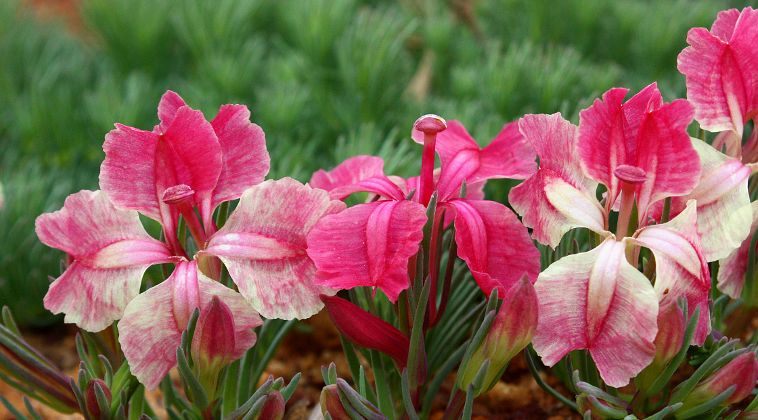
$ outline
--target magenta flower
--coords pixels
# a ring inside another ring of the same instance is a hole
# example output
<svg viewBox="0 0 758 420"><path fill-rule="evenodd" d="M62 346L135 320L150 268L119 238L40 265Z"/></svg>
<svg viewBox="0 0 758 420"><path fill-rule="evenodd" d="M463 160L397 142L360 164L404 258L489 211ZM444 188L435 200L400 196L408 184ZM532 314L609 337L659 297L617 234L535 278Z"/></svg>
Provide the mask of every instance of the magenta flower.
<svg viewBox="0 0 758 420"><path fill-rule="evenodd" d="M437 116L425 116L418 119L414 127L414 139L424 144L421 175L417 180L404 180L379 174L369 177L359 174L346 162L329 173L341 173L340 180L358 180L351 185L344 181L331 191L332 197L342 198L352 193L361 191L376 194L378 199L323 218L308 236L308 254L317 266L316 283L327 287L347 289L359 286L380 288L393 303L409 285L408 264L417 253L426 221L426 208L433 193L437 194L437 215L432 232L436 232L443 221L442 213L454 219L459 256L467 263L482 290L488 294L495 288L500 288L503 295L524 273L533 280L539 271L539 254L515 215L506 206L495 202L459 196L463 183L481 183L491 178L505 177L522 178L528 175L534 166L532 151L512 125L507 126L488 147L481 150L458 122L452 122L448 125ZM441 156L441 167L436 177L434 168L435 151ZM405 198L410 194L409 188L415 191L410 200Z"/></svg>
<svg viewBox="0 0 758 420"><path fill-rule="evenodd" d="M558 115L527 115L519 121L519 129L540 156L540 168L536 174L511 191L510 201L527 225L533 227L533 237L546 244L556 246L565 232L575 227L585 227L605 238L600 245L591 251L564 257L542 272L535 285L540 304L539 324L533 345L546 364L551 366L572 350L588 349L604 381L611 386L622 386L649 364L654 355L658 307L683 297L687 299L691 313L699 306L701 315L695 337L695 342L702 343L709 330L708 296L710 277L697 230L695 204L692 200L677 217L664 224L650 225L650 213L654 204L668 196L683 196L693 191L701 172L700 161L685 130L693 115L690 106L683 99L665 104L654 83L624 103L625 89L612 89L581 114L578 128ZM635 266L640 246L650 249L657 260L655 287ZM620 208L615 236L609 230L610 212L616 207ZM604 204L595 199L597 182L607 188ZM637 220L630 220L635 202L638 210Z"/></svg>
<svg viewBox="0 0 758 420"><path fill-rule="evenodd" d="M749 6L740 11L733 9L720 12L712 26L710 31L704 28L694 28L689 31L687 41L690 46L684 49L678 57L678 69L686 78L688 100L693 104L695 111L695 118L705 130L722 133L713 145L720 150L722 145L726 146L727 154L738 157L742 156L745 162L755 162L758 158L758 131L754 130L748 143L743 147L742 140L745 124L758 116L758 74L754 71L758 65L758 51L755 47L758 42L758 11Z"/></svg>
<svg viewBox="0 0 758 420"><path fill-rule="evenodd" d="M183 252L175 235L179 214L183 215L197 241L202 242L216 230L212 220L213 210L222 202L239 198L244 190L261 182L269 170L269 156L266 150L264 132L249 120L250 112L244 105L223 105L212 122L206 121L201 112L188 107L178 94L168 90L162 97L158 107L159 124L152 132L117 124L115 129L107 134L103 148L106 155L101 167L100 185L117 207L135 210L161 223L168 243L178 255ZM171 195L178 188L183 189L183 203L171 203ZM199 222L193 209L197 209L200 215Z"/></svg>

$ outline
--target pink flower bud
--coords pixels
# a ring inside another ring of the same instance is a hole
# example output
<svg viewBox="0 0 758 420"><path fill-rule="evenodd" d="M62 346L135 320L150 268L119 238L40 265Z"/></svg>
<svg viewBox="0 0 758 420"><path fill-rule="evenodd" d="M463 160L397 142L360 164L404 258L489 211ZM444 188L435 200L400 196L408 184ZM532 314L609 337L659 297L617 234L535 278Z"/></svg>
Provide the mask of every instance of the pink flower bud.
<svg viewBox="0 0 758 420"><path fill-rule="evenodd" d="M267 397L259 417L257 418L260 420L281 420L284 416L286 403L280 392L272 392Z"/></svg>
<svg viewBox="0 0 758 420"><path fill-rule="evenodd" d="M686 322L683 311L677 304L672 302L660 308L658 316L658 332L654 342L656 351L653 363L654 365L662 367L675 357L682 348L686 326Z"/></svg>
<svg viewBox="0 0 758 420"><path fill-rule="evenodd" d="M480 394L489 390L496 384L511 359L528 345L531 340L537 326L538 318L538 304L537 297L534 287L527 277L523 277L509 289L485 339L472 355L465 366L460 367L462 374L459 380L459 387L464 391L472 383L479 369L487 359L490 363L485 376L482 388L476 391Z"/></svg>
<svg viewBox="0 0 758 420"><path fill-rule="evenodd" d="M93 418L101 418L101 410L97 398L95 388L96 384L100 387L104 394L109 405L113 397L112 396L111 391L103 380L96 378L89 382L85 396L86 409Z"/></svg>
<svg viewBox="0 0 758 420"><path fill-rule="evenodd" d="M191 346L191 354L202 382L209 392L214 392L219 371L225 366L234 360L234 352L236 347L235 330L233 315L229 307L215 295L209 304L201 313L197 322Z"/></svg>
<svg viewBox="0 0 758 420"><path fill-rule="evenodd" d="M755 353L751 351L740 355L713 373L708 377L697 385L689 395L685 398L683 410L700 404L711 399L725 391L732 386L735 386L735 390L723 404L728 405L737 403L750 395L758 378L758 360Z"/></svg>
<svg viewBox="0 0 758 420"><path fill-rule="evenodd" d="M333 384L323 387L320 398L320 403L321 411L323 415L329 414L333 420L350 420L351 418L345 410L339 397L339 390L336 384Z"/></svg>

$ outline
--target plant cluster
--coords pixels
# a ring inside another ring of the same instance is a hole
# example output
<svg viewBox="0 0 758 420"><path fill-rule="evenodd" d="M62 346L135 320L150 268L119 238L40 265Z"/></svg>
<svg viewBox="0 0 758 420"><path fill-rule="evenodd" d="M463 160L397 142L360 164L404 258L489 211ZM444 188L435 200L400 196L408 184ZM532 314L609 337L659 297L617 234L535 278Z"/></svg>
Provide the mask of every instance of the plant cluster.
<svg viewBox="0 0 758 420"><path fill-rule="evenodd" d="M445 381L455 378L442 417L471 419L474 399L495 387L512 359L522 352L538 385L586 418L752 418L758 416L758 396L748 401L758 381L757 333L743 341L742 318L752 316L757 303L755 274L758 221L756 170L758 135L758 10L748 7L720 12L711 28L691 28L676 67L686 78L687 98L666 102L655 82L630 95L627 88L611 88L579 113L577 126L559 114L528 114L506 125L482 148L461 122L430 114L417 118L409 131L421 154L419 174L408 177L386 170L384 158L368 155L351 156L331 170L317 170L306 185L292 178L267 179L271 164L264 133L245 105L222 105L211 121L170 90L158 102L158 125L146 130L119 123L105 136L98 191L83 190L69 196L61 209L36 218L36 233L42 243L66 252L63 272L49 287L43 305L82 329L76 344L82 362L77 379L66 376L23 339L9 311L4 311L0 328L0 378L32 397L62 412L79 412L87 418L153 418L157 410L145 401L145 391L160 388L166 413L173 419L281 419L300 377L259 380L280 341L296 319L305 319L325 308L341 336L351 381L338 377L334 365L323 368L324 383L318 408L325 419L430 418ZM494 179L522 181L507 193L512 208L485 198L485 184ZM563 382L571 397L547 384L539 372L547 368ZM701 129L695 138L687 132L694 119ZM144 226L147 222L159 226L152 236ZM20 409L0 400L20 418Z"/></svg>

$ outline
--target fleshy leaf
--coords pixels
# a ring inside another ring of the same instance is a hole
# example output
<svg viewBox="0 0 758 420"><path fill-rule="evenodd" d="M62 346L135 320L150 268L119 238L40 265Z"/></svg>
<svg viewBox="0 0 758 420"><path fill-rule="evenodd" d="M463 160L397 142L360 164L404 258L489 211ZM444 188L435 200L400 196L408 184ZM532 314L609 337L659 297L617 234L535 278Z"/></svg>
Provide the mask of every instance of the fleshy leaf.
<svg viewBox="0 0 758 420"><path fill-rule="evenodd" d="M73 261L62 275L52 283L44 301L45 307L54 313L65 313L65 322L74 323L87 331L100 331L122 316L125 306L138 294L143 274L150 265L174 260L166 245L150 237L142 226L137 212L116 209L103 192L84 190L69 196L61 210L39 216L36 221L36 232L41 241L49 246L60 249L69 254Z"/></svg>
<svg viewBox="0 0 758 420"><path fill-rule="evenodd" d="M479 286L488 296L494 288L498 288L500 295L504 296L519 279L526 275L533 283L539 272L539 252L529 237L528 231L519 221L515 214L502 204L493 201L457 199L444 204L445 207L455 211L455 239L458 249L458 256L466 262Z"/></svg>
<svg viewBox="0 0 758 420"><path fill-rule="evenodd" d="M734 299L738 299L742 292L746 279L750 247L753 237L758 229L758 201L751 203L752 215L752 223L750 228L750 232L746 239L742 242L738 248L725 258L719 261L718 279L717 286L719 290L728 295Z"/></svg>
<svg viewBox="0 0 758 420"><path fill-rule="evenodd" d="M196 261L180 263L168 279L136 297L127 307L119 324L119 340L133 375L149 389L154 389L168 372L176 363L176 350L181 342L181 335L187 325L186 312L190 313L199 306L202 314L209 306L214 296L226 305L233 315L235 332L235 349L229 349L229 355L232 360L240 358L255 342L256 336L253 329L262 324L260 317L240 294L204 276L197 268ZM198 294L189 299L183 290L197 290Z"/></svg>
<svg viewBox="0 0 758 420"><path fill-rule="evenodd" d="M576 157L575 143L577 128L557 113L550 115L526 115L519 122L519 127L523 135L535 149L540 160L540 167L533 176L511 190L509 200L516 212L522 216L524 225L533 229L533 237L541 243L556 247L565 232L575 227L583 226L601 232L605 225L605 217L602 209L595 199L596 182L584 175Z"/></svg>
<svg viewBox="0 0 758 420"><path fill-rule="evenodd" d="M285 178L275 181L269 180L249 189L243 194L237 207L224 226L210 238L205 252L220 257L243 296L265 317L282 319L307 318L318 312L323 307L318 294L334 294L333 290L314 284L315 266L306 253L306 236L322 216L343 210L344 204L335 200L330 200L326 191L306 186L291 178Z"/></svg>
<svg viewBox="0 0 758 420"><path fill-rule="evenodd" d="M410 343L408 338L392 325L347 300L334 296L321 296L331 319L339 331L352 342L360 346L377 350L393 358L401 369L406 366Z"/></svg>
<svg viewBox="0 0 758 420"><path fill-rule="evenodd" d="M411 201L380 201L355 206L338 213L324 217L308 235L308 254L313 260L318 270L316 274L316 283L322 286L340 289L347 289L359 286L379 287L394 303L402 290L409 286L408 265L409 259L418 252L418 248L423 236L423 227L427 221L425 208L418 203Z"/></svg>
<svg viewBox="0 0 758 420"><path fill-rule="evenodd" d="M631 241L651 250L655 258L656 275L655 290L661 305L672 303L683 297L688 301L688 316L692 316L696 308L700 307L700 316L693 340L694 344L701 345L710 331L709 294L711 284L708 264L703 254L697 229L697 213L695 200L691 200L678 216L666 223L643 228L637 232Z"/></svg>
<svg viewBox="0 0 758 420"><path fill-rule="evenodd" d="M534 347L546 365L552 366L572 350L588 349L605 383L614 387L624 386L653 359L655 348L653 343L657 332L658 300L648 279L628 263L625 255L626 241L617 241L610 236L598 247L588 252L566 256L554 263L540 274L535 286L539 301L539 319L537 331L533 341Z"/></svg>
<svg viewBox="0 0 758 420"><path fill-rule="evenodd" d="M754 71L758 66L758 53L755 48L758 43L758 10L747 7L740 12L734 9L720 12L710 32L704 28L693 28L688 32L687 39L689 46L682 51L678 58L678 70L685 75L688 99L695 107L695 117L703 129L715 132L731 131L737 134L736 139L740 141L743 131L743 127L750 115L758 111L758 74Z"/></svg>

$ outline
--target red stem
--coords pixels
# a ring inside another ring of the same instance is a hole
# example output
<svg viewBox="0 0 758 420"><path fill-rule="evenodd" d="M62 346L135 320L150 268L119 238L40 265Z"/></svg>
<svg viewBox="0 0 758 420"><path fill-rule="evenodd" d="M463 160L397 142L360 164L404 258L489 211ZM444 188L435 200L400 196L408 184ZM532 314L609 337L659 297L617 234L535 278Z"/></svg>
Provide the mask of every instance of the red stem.
<svg viewBox="0 0 758 420"><path fill-rule="evenodd" d="M424 145L422 157L422 164L419 191L419 201L422 205L427 206L429 202L434 189L434 169L435 159L436 133L424 133Z"/></svg>

